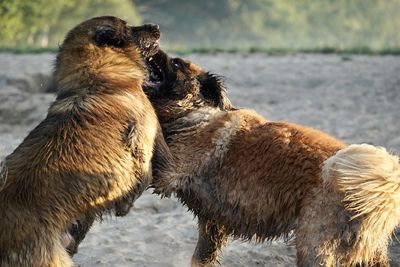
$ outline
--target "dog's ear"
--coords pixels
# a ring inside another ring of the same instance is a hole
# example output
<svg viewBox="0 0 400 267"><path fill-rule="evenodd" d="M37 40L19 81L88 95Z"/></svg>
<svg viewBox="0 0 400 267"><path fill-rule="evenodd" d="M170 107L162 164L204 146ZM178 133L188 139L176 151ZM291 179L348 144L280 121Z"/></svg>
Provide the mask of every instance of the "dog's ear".
<svg viewBox="0 0 400 267"><path fill-rule="evenodd" d="M226 95L226 89L222 77L207 72L202 74L198 78L200 85L200 91L204 98L205 98L215 104L213 105L220 108L223 110L230 110L234 109L230 101Z"/></svg>
<svg viewBox="0 0 400 267"><path fill-rule="evenodd" d="M118 33L117 29L110 25L102 25L95 28L94 39L95 43L99 46L110 46L121 47L124 43L124 41L120 33Z"/></svg>

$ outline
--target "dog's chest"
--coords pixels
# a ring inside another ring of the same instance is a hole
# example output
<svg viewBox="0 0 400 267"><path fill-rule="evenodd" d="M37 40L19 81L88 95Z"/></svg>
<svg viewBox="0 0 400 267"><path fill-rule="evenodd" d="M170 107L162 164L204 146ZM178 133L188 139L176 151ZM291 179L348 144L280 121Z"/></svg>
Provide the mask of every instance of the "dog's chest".
<svg viewBox="0 0 400 267"><path fill-rule="evenodd" d="M173 153L179 158L180 166L190 173L203 175L206 170L211 169L215 169L221 166L225 156L229 150L229 145L237 129L237 123L235 119L226 120L218 119L203 121L194 124L190 124L183 127L182 124L179 130L176 128L173 132L171 131L167 136L167 142Z"/></svg>

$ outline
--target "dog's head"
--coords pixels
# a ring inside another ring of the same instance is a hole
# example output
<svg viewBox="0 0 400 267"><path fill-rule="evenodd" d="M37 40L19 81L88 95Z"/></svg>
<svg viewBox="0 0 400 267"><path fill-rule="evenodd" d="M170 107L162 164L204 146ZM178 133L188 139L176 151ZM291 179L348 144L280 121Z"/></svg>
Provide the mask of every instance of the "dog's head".
<svg viewBox="0 0 400 267"><path fill-rule="evenodd" d="M160 31L158 25L150 24L139 26L129 26L124 20L110 16L103 16L90 19L78 25L69 32L60 48L56 64L56 80L64 89L69 87L78 86L80 81L96 76L97 80L103 76L107 76L108 80L129 79L144 79L147 75L147 70L145 62L147 58L157 53L159 46Z"/></svg>
<svg viewBox="0 0 400 267"><path fill-rule="evenodd" d="M194 110L204 107L210 107L225 110L229 110L234 109L226 95L226 90L223 82L220 76L215 75L203 70L198 66L190 61L179 58L170 58L164 51L160 50L157 54L149 58L148 62L150 70L150 81L145 83L143 87L156 109L161 122L169 121L182 116Z"/></svg>

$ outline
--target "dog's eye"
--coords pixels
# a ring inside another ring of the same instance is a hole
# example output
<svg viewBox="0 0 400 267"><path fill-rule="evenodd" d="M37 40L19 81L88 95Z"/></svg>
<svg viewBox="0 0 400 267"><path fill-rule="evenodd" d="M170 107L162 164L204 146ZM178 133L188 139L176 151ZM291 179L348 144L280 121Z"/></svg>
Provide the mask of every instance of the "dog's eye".
<svg viewBox="0 0 400 267"><path fill-rule="evenodd" d="M182 68L182 64L180 60L176 59L172 59L172 64L174 69L177 70L178 70Z"/></svg>

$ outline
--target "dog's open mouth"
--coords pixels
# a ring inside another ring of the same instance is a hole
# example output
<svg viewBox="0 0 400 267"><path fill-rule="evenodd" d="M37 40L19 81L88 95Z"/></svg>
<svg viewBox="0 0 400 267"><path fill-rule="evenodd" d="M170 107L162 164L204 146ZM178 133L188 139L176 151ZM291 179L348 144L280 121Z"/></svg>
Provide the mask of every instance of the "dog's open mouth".
<svg viewBox="0 0 400 267"><path fill-rule="evenodd" d="M164 83L166 79L165 66L166 54L162 51L160 50L159 52L154 55L147 58L146 61L148 72L148 76L146 80L143 85L144 90L148 93L152 93L158 90Z"/></svg>

